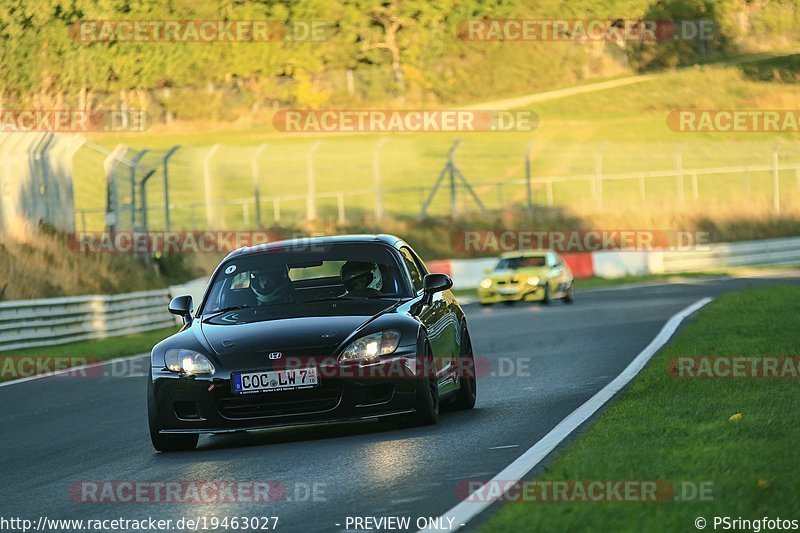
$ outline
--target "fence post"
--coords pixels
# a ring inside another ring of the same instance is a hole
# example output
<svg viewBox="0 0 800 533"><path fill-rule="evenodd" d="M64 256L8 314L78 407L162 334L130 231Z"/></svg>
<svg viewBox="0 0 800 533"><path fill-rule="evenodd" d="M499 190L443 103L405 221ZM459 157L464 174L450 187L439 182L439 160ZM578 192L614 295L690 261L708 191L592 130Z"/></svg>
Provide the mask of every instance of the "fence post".
<svg viewBox="0 0 800 533"><path fill-rule="evenodd" d="M531 149L534 142L530 142L527 146L525 154L525 178L526 184L527 206L528 210L533 210L533 198L531 178ZM502 209L502 202L501 207Z"/></svg>
<svg viewBox="0 0 800 533"><path fill-rule="evenodd" d="M309 221L315 220L317 216L316 205L315 200L316 202L315 178L314 174L313 155L319 147L322 141L316 141L311 147L307 155L307 194L306 217Z"/></svg>
<svg viewBox="0 0 800 533"><path fill-rule="evenodd" d="M340 191L337 195L337 200L338 220L339 224L344 225L346 224L346 218L344 198L344 194Z"/></svg>
<svg viewBox="0 0 800 533"><path fill-rule="evenodd" d="M106 204L105 223L110 232L115 232L119 220L119 201L118 182L116 168L122 155L128 148L123 144L118 144L107 156L103 161L103 165L106 176Z"/></svg>
<svg viewBox="0 0 800 533"><path fill-rule="evenodd" d="M149 149L144 149L137 154L133 159L130 171L131 189L131 229L135 231L136 227L136 174L140 163L142 159L149 151Z"/></svg>
<svg viewBox="0 0 800 533"><path fill-rule="evenodd" d="M142 229L147 243L153 242L149 240L148 232L148 219L147 208L146 185L150 178L155 174L155 170L150 170L143 178L140 184L141 205L142 211ZM145 263L150 263L152 250L144 253L144 257Z"/></svg>
<svg viewBox="0 0 800 533"><path fill-rule="evenodd" d="M211 228L213 220L213 211L212 200L210 163L211 159L221 146L218 144L214 144L206 155L203 162L204 184L205 207L206 215L206 224L208 228Z"/></svg>
<svg viewBox="0 0 800 533"><path fill-rule="evenodd" d="M779 176L779 167L778 165L779 161L778 157L779 147L779 143L776 142L773 146L772 153L772 169L773 191L773 208L776 215L780 215L780 199Z"/></svg>
<svg viewBox="0 0 800 533"><path fill-rule="evenodd" d="M267 146L265 143L258 146L258 147L252 158L251 163L253 186L253 191L255 204L256 226L260 228L262 224L260 200L260 181L258 163L258 158Z"/></svg>
<svg viewBox="0 0 800 533"><path fill-rule="evenodd" d="M685 207L684 175L683 172L683 162L682 155L686 145L686 143L682 143L676 153L676 166L677 188L679 204L681 208Z"/></svg>
<svg viewBox="0 0 800 533"><path fill-rule="evenodd" d="M169 185L169 161L170 159L180 147L180 145L174 145L167 153L164 157L162 163L163 167L164 187L165 220L165 231L170 231L171 222L170 217L170 208Z"/></svg>
<svg viewBox="0 0 800 533"><path fill-rule="evenodd" d="M601 143L598 147L595 156L595 192L596 208L600 211L603 207L603 164L602 153L607 143Z"/></svg>
<svg viewBox="0 0 800 533"><path fill-rule="evenodd" d="M375 146L373 154L373 179L375 191L375 204L374 208L376 221L381 222L383 218L383 198L381 178L380 157L380 152L382 147L386 140L386 138L381 138Z"/></svg>
<svg viewBox="0 0 800 533"><path fill-rule="evenodd" d="M280 200L277 196L274 200L273 207L273 215L274 221L277 225L279 223L281 219L281 215Z"/></svg>

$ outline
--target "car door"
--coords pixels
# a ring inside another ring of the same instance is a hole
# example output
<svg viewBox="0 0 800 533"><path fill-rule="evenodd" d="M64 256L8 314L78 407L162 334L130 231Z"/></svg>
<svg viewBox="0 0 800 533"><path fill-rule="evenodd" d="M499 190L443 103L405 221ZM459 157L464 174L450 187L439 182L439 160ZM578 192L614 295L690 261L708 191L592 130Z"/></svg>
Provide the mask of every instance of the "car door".
<svg viewBox="0 0 800 533"><path fill-rule="evenodd" d="M434 294L430 305L424 306L420 312L419 318L427 330L428 338L434 357L434 365L440 380L440 386L442 381L451 381L446 378L454 373L454 359L457 354L455 350L455 339L452 313L444 294L441 292ZM404 246L400 248L400 252L417 294L421 294L424 276L427 272L422 262L410 248Z"/></svg>
<svg viewBox="0 0 800 533"><path fill-rule="evenodd" d="M560 292L565 288L566 272L565 266L555 252L548 252L547 257L547 262L549 275L551 295L555 295L556 293Z"/></svg>

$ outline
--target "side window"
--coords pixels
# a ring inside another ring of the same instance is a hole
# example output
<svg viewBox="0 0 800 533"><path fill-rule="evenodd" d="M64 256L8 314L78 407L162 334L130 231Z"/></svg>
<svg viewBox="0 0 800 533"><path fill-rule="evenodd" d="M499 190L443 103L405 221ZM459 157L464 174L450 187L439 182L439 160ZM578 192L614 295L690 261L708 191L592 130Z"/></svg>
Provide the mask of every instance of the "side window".
<svg viewBox="0 0 800 533"><path fill-rule="evenodd" d="M408 248L403 247L400 250L403 260L410 275L415 291L419 292L423 287L422 274L412 254Z"/></svg>
<svg viewBox="0 0 800 533"><path fill-rule="evenodd" d="M552 252L548 252L547 257L547 266L552 267L553 267L557 266L557 262L555 256Z"/></svg>

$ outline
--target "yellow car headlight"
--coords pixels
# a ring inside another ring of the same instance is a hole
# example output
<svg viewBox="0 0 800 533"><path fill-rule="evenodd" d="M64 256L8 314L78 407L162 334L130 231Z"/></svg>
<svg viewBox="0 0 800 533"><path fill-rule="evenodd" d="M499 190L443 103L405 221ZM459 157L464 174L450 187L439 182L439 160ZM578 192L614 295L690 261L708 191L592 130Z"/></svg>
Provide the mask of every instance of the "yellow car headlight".
<svg viewBox="0 0 800 533"><path fill-rule="evenodd" d="M480 287L486 289L490 288L492 285L492 280L488 278L486 278L480 282Z"/></svg>
<svg viewBox="0 0 800 533"><path fill-rule="evenodd" d="M534 286L538 285L540 280L538 277L534 276L527 278L527 284Z"/></svg>

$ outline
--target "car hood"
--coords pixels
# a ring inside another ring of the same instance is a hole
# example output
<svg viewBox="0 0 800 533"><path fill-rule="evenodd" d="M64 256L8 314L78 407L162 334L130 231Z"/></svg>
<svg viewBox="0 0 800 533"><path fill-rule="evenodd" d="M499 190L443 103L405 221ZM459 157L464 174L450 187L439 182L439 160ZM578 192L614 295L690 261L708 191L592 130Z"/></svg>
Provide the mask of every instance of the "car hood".
<svg viewBox="0 0 800 533"><path fill-rule="evenodd" d="M492 281L515 282L523 281L532 276L536 276L541 278L545 276L548 270L548 267L530 267L515 270L505 269L493 271L489 277Z"/></svg>
<svg viewBox="0 0 800 533"><path fill-rule="evenodd" d="M233 311L211 318L206 318L201 324L202 335L217 355L250 354L279 351L289 354L312 356L327 356L354 331L381 314L393 309L397 302L384 300L358 300L317 303L310 305L294 305L291 310L271 309L267 307Z"/></svg>

